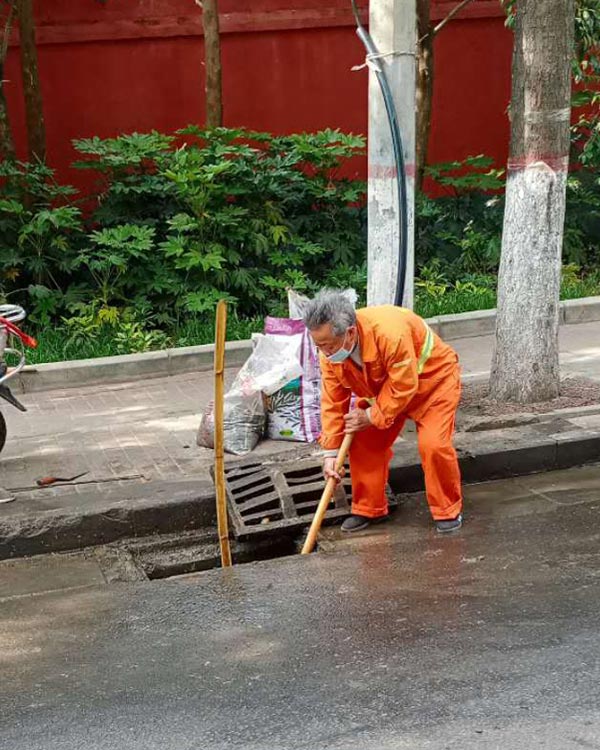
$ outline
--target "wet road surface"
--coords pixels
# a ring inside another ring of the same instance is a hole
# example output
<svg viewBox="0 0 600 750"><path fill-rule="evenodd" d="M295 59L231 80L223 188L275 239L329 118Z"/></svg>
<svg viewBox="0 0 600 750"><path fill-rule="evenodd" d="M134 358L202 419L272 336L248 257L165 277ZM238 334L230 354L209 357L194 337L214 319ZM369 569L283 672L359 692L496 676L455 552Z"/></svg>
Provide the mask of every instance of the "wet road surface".
<svg viewBox="0 0 600 750"><path fill-rule="evenodd" d="M468 487L468 523L459 535L439 538L430 527L422 499L412 499L392 522L357 538L339 540L328 530L322 552L307 558L294 557L169 580L130 585L104 585L82 564L53 591L38 591L13 576L14 584L0 590L0 658L3 678L0 693L0 749L5 750L305 750L358 750L516 748L600 748L600 467L589 468Z"/></svg>

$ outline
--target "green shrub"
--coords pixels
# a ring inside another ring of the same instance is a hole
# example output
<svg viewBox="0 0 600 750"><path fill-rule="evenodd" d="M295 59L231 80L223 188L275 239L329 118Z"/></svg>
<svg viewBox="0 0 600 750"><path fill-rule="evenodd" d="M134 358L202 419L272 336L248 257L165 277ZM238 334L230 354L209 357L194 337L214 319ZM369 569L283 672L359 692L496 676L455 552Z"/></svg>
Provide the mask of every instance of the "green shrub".
<svg viewBox="0 0 600 750"><path fill-rule="evenodd" d="M83 236L83 222L80 209L68 202L76 192L72 187L56 185L53 170L41 164L5 161L0 164L0 297L13 298L15 302L25 302L34 320L41 324L48 324L60 307L77 298L78 290L70 287L76 262L78 244Z"/></svg>
<svg viewBox="0 0 600 750"><path fill-rule="evenodd" d="M439 164L428 168L427 175L444 189L444 195L434 200L422 193L417 197L416 246L416 269L428 266L434 261L442 265L446 276L453 281L459 280L466 274L487 274L495 272L499 264L503 215L503 170L492 169L492 160L483 156L470 157L464 161Z"/></svg>
<svg viewBox="0 0 600 750"><path fill-rule="evenodd" d="M328 270L342 264L360 263L364 257L364 184L337 175L344 162L363 151L364 139L334 131L277 137L266 134L220 128L206 132L191 126L177 134L177 140L156 133L101 140L97 138L76 142L76 148L89 159L77 165L100 173L102 186L92 220L112 233L104 241L114 242L115 257L106 252L94 260L97 287L101 263L108 274L107 263L112 258L121 271L101 280L101 299L112 285L114 294L150 304L173 322L188 314L212 311L218 298L226 298L246 314L264 314L275 300L281 300L289 285L302 291L323 280ZM143 226L151 243L134 256L126 247L132 242L133 223ZM97 247L98 233L92 237Z"/></svg>
<svg viewBox="0 0 600 750"><path fill-rule="evenodd" d="M491 159L480 156L463 161L436 165L427 169L428 176L444 188L445 195L434 200L423 194L417 196L416 245L416 268L420 269L434 261L440 261L449 280L459 281L469 274L488 274L497 272L500 256L504 208L503 171L491 168ZM568 177L563 252L563 263L579 265L583 272L589 272L600 266L600 151L599 158L589 169L576 168Z"/></svg>
<svg viewBox="0 0 600 750"><path fill-rule="evenodd" d="M0 297L26 305L45 347L38 356L58 359L136 351L211 341L214 334L213 309L217 298L230 300L230 336L243 338L259 328L264 314L286 315L286 288L310 293L321 286L354 287L365 305L367 280L365 183L343 177L349 159L364 152L363 138L332 131L282 136L219 128L208 132L191 126L172 136L154 133L75 141L82 158L76 166L93 172L97 183L94 198L82 199L72 187L57 185L52 170L42 165L8 161L0 165ZM490 158L479 156L429 167L428 174L444 191L440 198L417 195L415 307L426 316L494 307L503 218L503 172L493 168ZM562 297L593 295L600 290L600 167L590 140L586 168L574 171L568 178Z"/></svg>

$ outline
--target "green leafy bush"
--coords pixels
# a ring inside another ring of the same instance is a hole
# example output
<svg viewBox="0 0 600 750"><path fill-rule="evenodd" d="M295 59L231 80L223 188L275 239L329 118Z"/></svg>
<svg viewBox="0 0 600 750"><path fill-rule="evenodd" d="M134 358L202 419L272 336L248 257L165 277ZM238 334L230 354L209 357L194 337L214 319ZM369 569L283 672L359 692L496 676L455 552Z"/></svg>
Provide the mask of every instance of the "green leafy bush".
<svg viewBox="0 0 600 750"><path fill-rule="evenodd" d="M97 182L94 198L79 196L73 188L56 184L52 170L44 166L7 161L0 166L0 298L25 304L43 342L41 351L31 356L54 360L204 343L214 336L213 309L217 298L230 299L230 336L243 338L259 328L264 314L286 315L285 292L288 286L309 293L321 286L354 287L365 304L367 283L365 183L344 177L350 158L363 153L364 139L335 131L285 136L221 129L207 132L191 126L172 136L155 133L126 135L113 139L92 138L75 142L82 157L76 166L92 172ZM417 196L415 309L426 316L494 307L503 218L503 173L485 156L432 166L427 173L444 190L442 197ZM600 165L589 149L590 166L574 171L568 179L564 248L563 296L582 296L600 291Z"/></svg>
<svg viewBox="0 0 600 750"><path fill-rule="evenodd" d="M433 200L423 193L417 197L416 246L416 268L421 269L435 260L440 262L449 281L458 281L471 274L492 274L497 272L500 257L504 206L504 190L503 171L492 168L491 160L486 157L478 156L459 162L440 164L428 169L428 175L444 188L446 194ZM585 274L600 266L600 155L594 167L589 169L575 168L568 178L563 253L563 263L578 265Z"/></svg>
<svg viewBox="0 0 600 750"><path fill-rule="evenodd" d="M191 126L179 132L176 139L153 133L102 140L97 138L75 142L76 148L88 158L77 166L101 173L98 203L91 220L104 228L103 251L99 255L98 232L92 237L95 247L86 264L106 302L109 292L154 306L173 321L190 314L201 314L213 309L218 298L227 298L247 314L261 314L291 286L301 290L321 281L329 270L340 264L360 263L364 256L364 184L341 177L338 172L347 159L363 152L364 139L336 131L276 137L266 134L220 128L207 132ZM147 233L143 251L134 241L132 224L139 224ZM119 267L109 273L110 262Z"/></svg>
<svg viewBox="0 0 600 750"><path fill-rule="evenodd" d="M44 165L5 161L0 164L0 296L13 298L16 302L26 300L34 320L47 324L61 306L77 296L77 289L68 290L76 263L76 247L83 234L83 221L80 209L68 202L76 192L72 187L55 184L53 171Z"/></svg>

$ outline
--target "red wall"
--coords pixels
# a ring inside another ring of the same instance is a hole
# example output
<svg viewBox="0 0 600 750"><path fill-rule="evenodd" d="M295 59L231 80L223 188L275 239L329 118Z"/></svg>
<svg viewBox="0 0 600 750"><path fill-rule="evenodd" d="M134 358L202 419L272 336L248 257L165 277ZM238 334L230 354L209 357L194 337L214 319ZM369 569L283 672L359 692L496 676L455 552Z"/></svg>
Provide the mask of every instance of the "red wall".
<svg viewBox="0 0 600 750"><path fill-rule="evenodd" d="M200 12L193 0L40 0L36 3L39 59L48 141L48 158L64 179L81 180L68 166L75 156L70 139L152 129L171 131L192 122L203 122L203 49ZM280 132L311 130L329 127L364 133L367 127L367 73L350 71L365 55L355 35L349 0L225 0L220 0L222 37L225 125ZM442 30L436 40L435 89L430 150L430 161L458 159L483 152L503 163L507 155L511 41L498 0L475 0ZM24 121L16 35L9 52L5 75L10 114L20 155L25 156ZM440 20L456 3L445 0L432 1L434 17Z"/></svg>

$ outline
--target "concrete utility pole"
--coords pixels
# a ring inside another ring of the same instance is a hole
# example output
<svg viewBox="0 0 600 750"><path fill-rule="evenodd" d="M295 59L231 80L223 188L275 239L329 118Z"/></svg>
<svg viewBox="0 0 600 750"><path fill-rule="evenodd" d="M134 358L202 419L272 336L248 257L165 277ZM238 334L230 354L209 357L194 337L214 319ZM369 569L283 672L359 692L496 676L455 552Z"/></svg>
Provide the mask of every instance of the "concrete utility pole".
<svg viewBox="0 0 600 750"><path fill-rule="evenodd" d="M390 129L380 88L374 70L369 72L368 188L368 305L391 303L394 301L398 262L399 232L398 200L396 171ZM380 54L395 53L381 58L377 61L383 66L391 88L402 134L407 177L408 219L407 243L408 251L404 300L403 305L411 307L413 302L414 258L414 192L415 160L416 4L415 0L370 0L369 32Z"/></svg>

